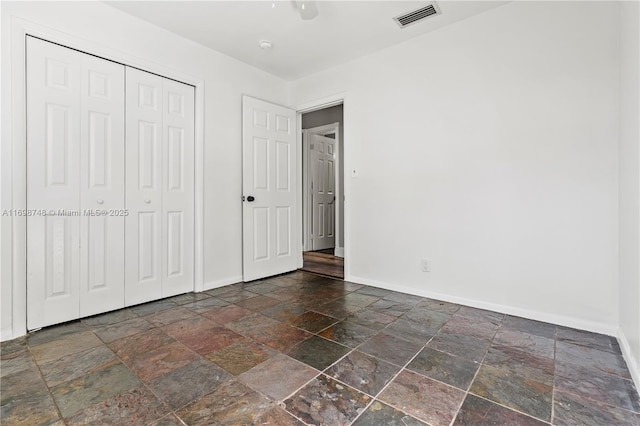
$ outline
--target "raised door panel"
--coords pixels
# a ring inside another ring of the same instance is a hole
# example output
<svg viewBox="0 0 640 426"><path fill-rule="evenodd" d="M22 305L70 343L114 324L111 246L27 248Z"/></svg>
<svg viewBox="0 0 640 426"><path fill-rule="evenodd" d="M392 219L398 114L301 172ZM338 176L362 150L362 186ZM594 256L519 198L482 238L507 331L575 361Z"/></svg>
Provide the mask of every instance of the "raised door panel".
<svg viewBox="0 0 640 426"><path fill-rule="evenodd" d="M128 214L125 219L125 306L133 305L162 298L162 263L161 250L163 238L162 233L162 175L163 165L162 158L165 145L163 130L163 78L135 69L126 67L126 108L127 120L125 132L126 136L125 152L126 164L125 204Z"/></svg>
<svg viewBox="0 0 640 426"><path fill-rule="evenodd" d="M162 296L165 297L192 291L194 287L194 117L195 89L191 86L164 78L163 83L163 126L162 131L165 138L165 145L162 152L163 162L162 193Z"/></svg>
<svg viewBox="0 0 640 426"><path fill-rule="evenodd" d="M245 198L243 205L243 280L248 281L293 270L297 267L296 247L297 239L297 227L294 217L296 198L295 172L296 140L294 126L295 112L279 106L245 96L243 100L243 194ZM248 196L255 197L249 202Z"/></svg>
<svg viewBox="0 0 640 426"><path fill-rule="evenodd" d="M83 55L81 75L82 80L81 107L83 119L81 125L81 203L82 210L81 229L81 277L80 316L87 316L124 307L124 282L125 192L125 172L124 163L125 153L124 66L88 55Z"/></svg>
<svg viewBox="0 0 640 426"><path fill-rule="evenodd" d="M27 326L29 330L77 318L79 314L79 249L80 207L78 194L80 189L79 155L80 139L80 85L81 53L31 37L27 37L27 189L27 208L36 215L27 216Z"/></svg>

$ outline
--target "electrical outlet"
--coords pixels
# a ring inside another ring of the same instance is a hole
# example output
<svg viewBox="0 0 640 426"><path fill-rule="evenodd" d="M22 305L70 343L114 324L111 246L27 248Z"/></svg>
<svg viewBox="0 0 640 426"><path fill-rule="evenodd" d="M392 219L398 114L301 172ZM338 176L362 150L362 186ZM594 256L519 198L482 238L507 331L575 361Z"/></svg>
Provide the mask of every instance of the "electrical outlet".
<svg viewBox="0 0 640 426"><path fill-rule="evenodd" d="M423 272L430 272L431 270L431 261L428 259L422 259L422 264L421 262Z"/></svg>

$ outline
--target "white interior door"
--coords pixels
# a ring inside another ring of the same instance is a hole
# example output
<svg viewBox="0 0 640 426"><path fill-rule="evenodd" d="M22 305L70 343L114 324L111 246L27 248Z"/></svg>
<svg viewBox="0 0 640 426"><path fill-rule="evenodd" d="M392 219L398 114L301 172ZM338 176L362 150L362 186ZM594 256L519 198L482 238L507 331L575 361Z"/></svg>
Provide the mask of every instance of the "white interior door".
<svg viewBox="0 0 640 426"><path fill-rule="evenodd" d="M153 74L126 67L126 94L127 115L126 136L126 203L129 214L126 219L126 287L125 304L131 305L192 291L194 286L194 88Z"/></svg>
<svg viewBox="0 0 640 426"><path fill-rule="evenodd" d="M321 250L335 247L336 183L336 143L335 139L311 133L309 142L311 183L311 201L312 211L311 215L312 245L312 250Z"/></svg>
<svg viewBox="0 0 640 426"><path fill-rule="evenodd" d="M163 132L165 141L163 155L162 232L162 298L194 290L194 118L194 87L163 78L163 102L164 106L163 123Z"/></svg>
<svg viewBox="0 0 640 426"><path fill-rule="evenodd" d="M246 96L243 96L243 280L249 281L297 269L298 235L298 228L296 216L297 185L296 174L296 165L297 153L295 123L296 114L293 110Z"/></svg>
<svg viewBox="0 0 640 426"><path fill-rule="evenodd" d="M80 226L80 316L84 317L124 307L124 278L125 198L124 141L125 133L124 89L125 66L83 54L81 80L81 120L80 173L81 179L80 202L82 211Z"/></svg>
<svg viewBox="0 0 640 426"><path fill-rule="evenodd" d="M126 103L127 115L126 138L126 205L129 213L126 219L126 242L125 248L127 255L126 269L125 302L127 306L162 298L162 275L161 260L162 236L162 160L164 148L163 133L163 96L162 77L128 67L126 67Z"/></svg>
<svg viewBox="0 0 640 426"><path fill-rule="evenodd" d="M38 39L27 37L27 208L38 215L27 216L27 327L31 330L48 325L79 318L79 248L80 216L67 216L62 213L78 211L80 207L80 125L81 99L80 80L82 54Z"/></svg>

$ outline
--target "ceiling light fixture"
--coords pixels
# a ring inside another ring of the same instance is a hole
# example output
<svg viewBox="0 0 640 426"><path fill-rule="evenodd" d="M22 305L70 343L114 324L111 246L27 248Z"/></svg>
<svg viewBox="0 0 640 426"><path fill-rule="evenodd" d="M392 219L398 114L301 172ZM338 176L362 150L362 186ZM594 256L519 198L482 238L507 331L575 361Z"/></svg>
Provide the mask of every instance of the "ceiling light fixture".
<svg viewBox="0 0 640 426"><path fill-rule="evenodd" d="M272 42L271 42L267 40L260 40L259 43L259 47L263 50L270 50L273 46Z"/></svg>

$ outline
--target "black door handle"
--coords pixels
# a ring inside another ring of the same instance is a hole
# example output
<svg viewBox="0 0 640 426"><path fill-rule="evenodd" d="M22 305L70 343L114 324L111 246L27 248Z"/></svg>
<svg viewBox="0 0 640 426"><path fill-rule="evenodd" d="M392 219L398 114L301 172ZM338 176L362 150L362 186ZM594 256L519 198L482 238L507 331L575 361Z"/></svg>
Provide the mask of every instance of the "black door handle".
<svg viewBox="0 0 640 426"><path fill-rule="evenodd" d="M248 196L247 199L248 202L252 202L256 199L252 196Z"/></svg>

